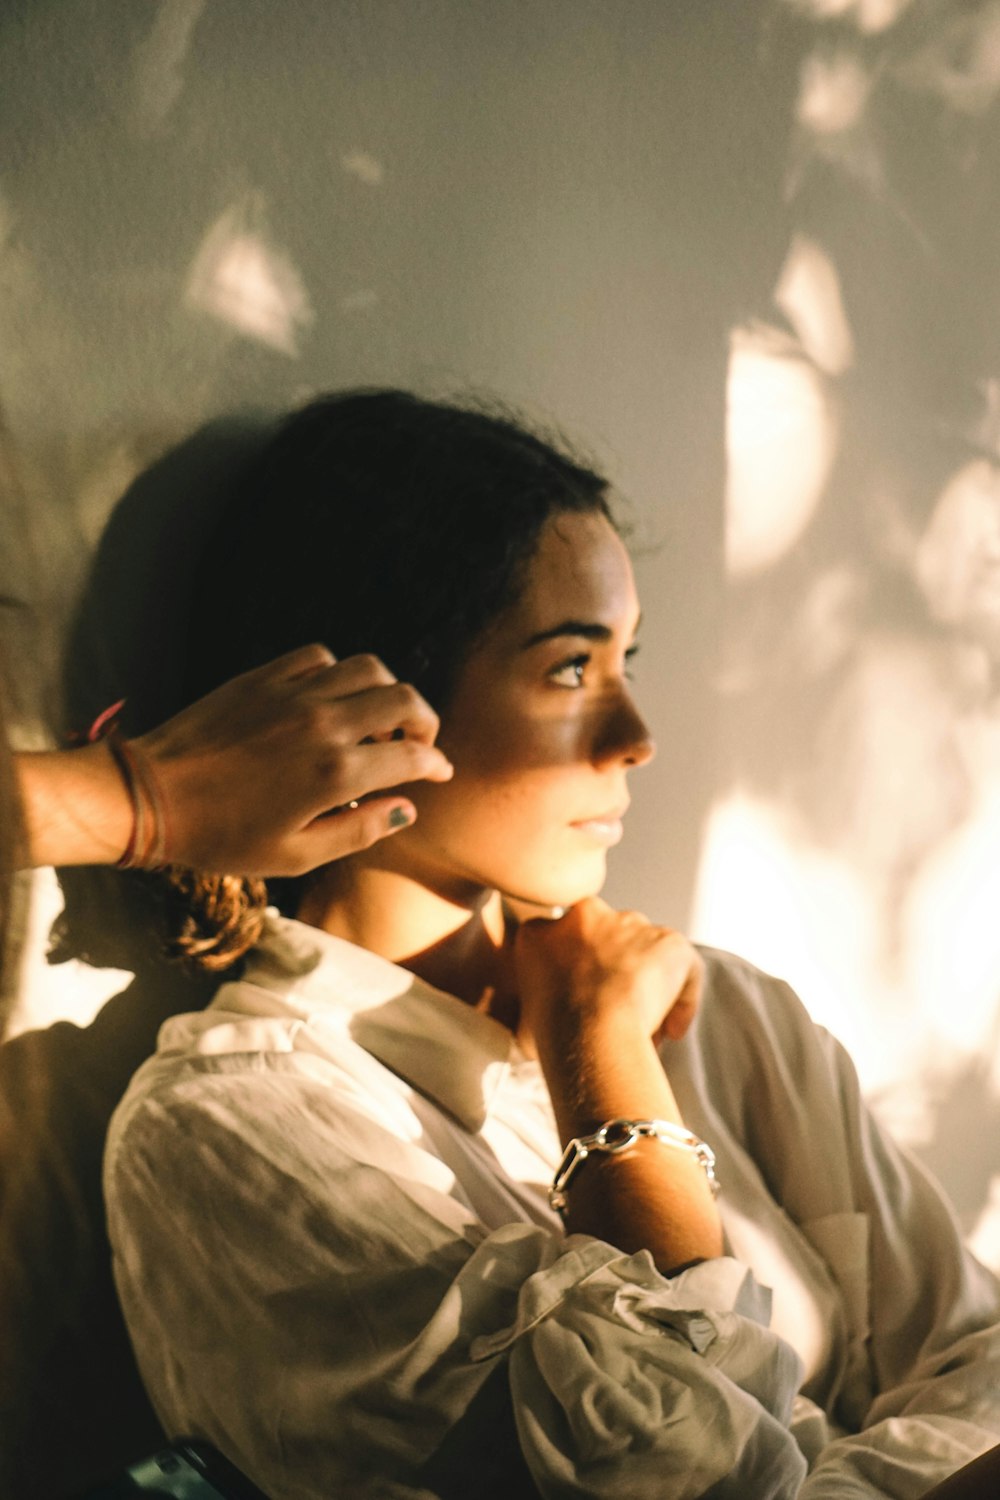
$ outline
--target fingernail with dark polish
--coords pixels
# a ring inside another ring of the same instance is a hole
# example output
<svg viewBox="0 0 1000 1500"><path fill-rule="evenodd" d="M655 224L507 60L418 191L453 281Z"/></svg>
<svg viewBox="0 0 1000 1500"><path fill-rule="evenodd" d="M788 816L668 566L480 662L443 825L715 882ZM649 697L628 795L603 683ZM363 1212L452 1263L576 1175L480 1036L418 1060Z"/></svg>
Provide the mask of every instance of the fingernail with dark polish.
<svg viewBox="0 0 1000 1500"><path fill-rule="evenodd" d="M389 827L393 829L401 828L409 824L413 820L410 813L406 808L400 807L394 807L389 814Z"/></svg>

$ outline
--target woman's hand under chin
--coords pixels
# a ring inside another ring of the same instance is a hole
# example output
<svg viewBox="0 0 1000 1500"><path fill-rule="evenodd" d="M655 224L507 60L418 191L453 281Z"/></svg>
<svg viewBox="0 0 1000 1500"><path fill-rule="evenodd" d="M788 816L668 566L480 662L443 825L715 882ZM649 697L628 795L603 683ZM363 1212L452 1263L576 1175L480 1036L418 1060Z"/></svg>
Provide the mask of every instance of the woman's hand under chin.
<svg viewBox="0 0 1000 1500"><path fill-rule="evenodd" d="M576 904L558 921L530 921L516 930L511 948L521 1005L517 1034L522 1049L534 1051L540 1062L563 1146L586 1137L613 1120L654 1121L685 1127L655 1042L664 1037L680 1040L693 1021L700 995L703 963L683 935L652 923L636 912L618 912L594 896ZM722 1230L710 1179L694 1151L647 1139L613 1158L598 1152L574 1178L564 1208L566 1230L596 1235L628 1253L647 1248L665 1275L722 1253Z"/></svg>
<svg viewBox="0 0 1000 1500"><path fill-rule="evenodd" d="M597 897L589 897L573 906L557 920L537 919L519 924L511 946L513 964L512 989L521 1002L516 1034L523 1051L535 1057L541 1037L558 1044L559 1036L616 1013L628 1012L655 1043L667 1038L680 1040L693 1022L700 996L704 964L690 942L679 932L652 923L638 912L619 912Z"/></svg>

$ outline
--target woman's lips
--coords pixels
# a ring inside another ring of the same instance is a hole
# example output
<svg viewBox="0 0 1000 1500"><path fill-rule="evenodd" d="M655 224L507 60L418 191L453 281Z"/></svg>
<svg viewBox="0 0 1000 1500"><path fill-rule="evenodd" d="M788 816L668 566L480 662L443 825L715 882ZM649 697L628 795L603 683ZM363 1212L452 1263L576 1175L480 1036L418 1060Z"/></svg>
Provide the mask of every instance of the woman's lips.
<svg viewBox="0 0 1000 1500"><path fill-rule="evenodd" d="M623 836L623 811L614 810L596 817L575 821L571 826L598 842L611 846L617 844Z"/></svg>

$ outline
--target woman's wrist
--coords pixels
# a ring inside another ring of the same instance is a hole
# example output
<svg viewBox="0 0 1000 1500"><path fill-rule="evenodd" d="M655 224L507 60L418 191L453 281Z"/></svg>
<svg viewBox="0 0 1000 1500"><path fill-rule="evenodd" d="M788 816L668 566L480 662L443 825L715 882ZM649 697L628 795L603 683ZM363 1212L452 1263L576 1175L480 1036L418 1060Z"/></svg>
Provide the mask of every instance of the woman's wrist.
<svg viewBox="0 0 1000 1500"><path fill-rule="evenodd" d="M683 1124L659 1055L638 1014L624 1007L566 1007L547 1017L535 1032L537 1051L564 1144L570 1138L596 1130L609 1118L660 1118Z"/></svg>
<svg viewBox="0 0 1000 1500"><path fill-rule="evenodd" d="M628 1252L647 1248L663 1273L672 1274L683 1266L722 1253L721 1229L711 1182L696 1154L653 1139L640 1139L630 1152L617 1155L596 1153L566 1191L563 1209L567 1231L595 1234ZM563 1146L596 1133L609 1120L654 1120L685 1126L660 1057L637 1008L619 1004L549 1007L537 1023L536 1044Z"/></svg>
<svg viewBox="0 0 1000 1500"><path fill-rule="evenodd" d="M67 751L23 752L14 756L22 804L25 841L20 863L33 867L50 865L113 864L120 858L129 840L132 823L130 799L108 744L98 742Z"/></svg>

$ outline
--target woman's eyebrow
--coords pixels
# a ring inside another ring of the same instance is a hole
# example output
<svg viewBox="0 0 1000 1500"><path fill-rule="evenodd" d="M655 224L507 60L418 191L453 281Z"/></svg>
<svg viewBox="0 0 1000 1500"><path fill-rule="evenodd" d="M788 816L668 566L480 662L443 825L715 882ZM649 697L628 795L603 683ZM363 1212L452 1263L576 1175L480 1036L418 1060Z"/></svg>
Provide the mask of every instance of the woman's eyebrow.
<svg viewBox="0 0 1000 1500"><path fill-rule="evenodd" d="M564 621L553 627L536 633L523 643L520 649L527 650L540 643L560 637L567 636L602 642L610 640L613 634L611 628L602 624L571 619Z"/></svg>

